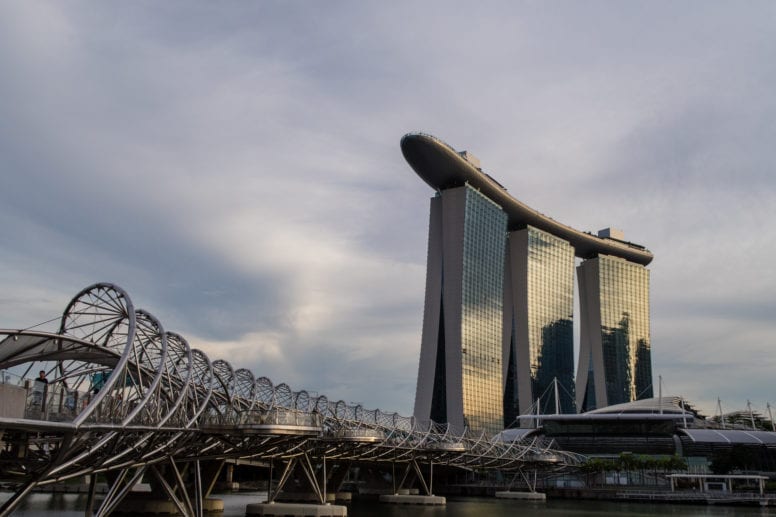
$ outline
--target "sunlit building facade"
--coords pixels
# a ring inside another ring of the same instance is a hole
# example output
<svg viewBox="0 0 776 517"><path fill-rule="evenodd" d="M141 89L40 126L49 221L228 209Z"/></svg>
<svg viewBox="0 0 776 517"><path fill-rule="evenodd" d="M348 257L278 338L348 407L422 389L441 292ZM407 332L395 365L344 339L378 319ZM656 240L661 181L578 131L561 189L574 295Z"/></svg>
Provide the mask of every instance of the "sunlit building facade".
<svg viewBox="0 0 776 517"><path fill-rule="evenodd" d="M455 429L462 430L466 427L495 433L503 428L502 401L502 331L504 259L507 222L506 214L500 207L470 186L465 186L443 190L431 200L426 290L420 363L415 404L415 418L450 423Z"/></svg>
<svg viewBox="0 0 776 517"><path fill-rule="evenodd" d="M454 429L495 432L515 424L518 415L537 410L541 413L566 413L652 396L649 329L649 275L645 267L654 256L642 246L624 240L622 233L611 229L597 235L573 229L533 209L511 196L504 187L481 169L479 161L467 151L459 152L433 136L415 133L402 138L402 152L413 169L437 193L431 201L424 317L414 416L421 422L449 423ZM574 275L576 258L584 261L577 270L581 304L581 352L576 381L574 377Z"/></svg>
<svg viewBox="0 0 776 517"><path fill-rule="evenodd" d="M574 412L573 293L574 289L574 250L569 242L533 227L529 227L509 233L505 273L507 282L504 293L504 333L503 342L505 386L504 397L504 426L514 426L519 415L536 409L537 402L541 413Z"/></svg>
<svg viewBox="0 0 776 517"><path fill-rule="evenodd" d="M600 255L583 262L577 270L580 293L581 328L579 369L576 377L577 404L582 412L611 405L653 397L650 338L649 285L649 271L644 266L616 257Z"/></svg>

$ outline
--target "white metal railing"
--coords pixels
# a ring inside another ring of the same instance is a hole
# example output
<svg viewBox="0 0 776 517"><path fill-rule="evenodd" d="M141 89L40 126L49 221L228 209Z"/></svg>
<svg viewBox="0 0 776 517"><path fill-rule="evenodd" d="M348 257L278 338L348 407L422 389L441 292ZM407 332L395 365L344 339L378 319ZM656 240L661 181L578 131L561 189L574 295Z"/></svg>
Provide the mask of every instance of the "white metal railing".
<svg viewBox="0 0 776 517"><path fill-rule="evenodd" d="M318 428L322 426L322 416L316 412L310 413L282 408L273 408L269 409L259 409L243 411L230 411L224 414L216 413L210 413L204 417L204 424L225 427L243 427L261 425L274 425L308 427Z"/></svg>

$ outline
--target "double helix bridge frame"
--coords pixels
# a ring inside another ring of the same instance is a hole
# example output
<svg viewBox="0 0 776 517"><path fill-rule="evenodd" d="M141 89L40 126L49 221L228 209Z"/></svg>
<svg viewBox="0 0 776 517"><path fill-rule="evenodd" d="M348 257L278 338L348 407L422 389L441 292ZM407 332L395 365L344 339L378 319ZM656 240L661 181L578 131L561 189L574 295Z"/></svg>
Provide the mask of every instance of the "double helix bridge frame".
<svg viewBox="0 0 776 517"><path fill-rule="evenodd" d="M0 431L5 447L0 458L0 478L18 488L0 509L0 516L9 514L30 491L39 487L87 475L91 481L86 514L93 514L96 475L101 474L109 481L108 492L94 513L107 516L145 475L155 481L184 515L202 515L202 502L212 488L224 460L252 460L279 466L281 474L269 496L272 501L296 467L302 469L320 503L326 500L326 462L399 465L405 469L404 479L413 468L424 490L430 494L432 478L425 481L420 464L440 464L471 470L496 470L516 472L528 466L550 469L578 464L578 456L553 449L539 438L507 443L485 433L456 432L448 426L347 403L280 384L219 359L211 361L204 352L191 348L183 336L166 330L153 314L135 307L127 292L112 283L97 283L82 290L67 304L57 333L28 330L0 330L0 370L20 372L20 380L44 370L49 383L27 388L24 418L0 418Z"/></svg>

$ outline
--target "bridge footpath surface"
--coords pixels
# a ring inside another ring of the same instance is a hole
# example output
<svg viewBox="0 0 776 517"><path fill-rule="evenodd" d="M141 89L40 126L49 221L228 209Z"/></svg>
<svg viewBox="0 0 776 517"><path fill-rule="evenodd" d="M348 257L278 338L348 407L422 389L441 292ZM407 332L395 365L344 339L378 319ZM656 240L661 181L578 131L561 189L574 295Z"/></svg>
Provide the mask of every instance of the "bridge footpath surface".
<svg viewBox="0 0 776 517"><path fill-rule="evenodd" d="M332 482L340 482L350 465L384 465L403 474L396 489L415 478L425 494L432 495L434 465L472 469L518 470L524 468L560 469L578 462L577 456L551 449L537 439L524 442L504 442L483 433L455 432L450 427L336 401L278 384L220 359L211 361L205 353L191 348L183 336L166 330L151 313L137 308L124 290L114 284L100 283L85 288L72 299L63 312L57 332L0 329L0 371L4 372L0 410L0 481L15 486L15 494L0 507L0 516L8 515L34 489L87 476L90 481L85 515L107 515L117 510L140 482L149 482L154 493L162 493L182 515L200 516L226 461L245 460L269 464L271 503L294 475L306 480L318 504L325 504ZM99 502L95 496L98 477L107 481L107 492ZM42 370L47 382L33 380Z"/></svg>

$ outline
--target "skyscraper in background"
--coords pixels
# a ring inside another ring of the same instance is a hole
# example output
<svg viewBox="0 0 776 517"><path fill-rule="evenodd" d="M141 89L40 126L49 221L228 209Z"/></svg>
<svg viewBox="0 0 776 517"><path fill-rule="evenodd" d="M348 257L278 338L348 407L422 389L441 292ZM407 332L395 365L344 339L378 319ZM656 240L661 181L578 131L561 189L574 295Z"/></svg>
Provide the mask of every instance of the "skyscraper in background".
<svg viewBox="0 0 776 517"><path fill-rule="evenodd" d="M402 152L416 173L437 192L431 201L426 288L421 349L414 414L419 421L447 422L454 428L493 432L514 424L518 415L538 411L543 413L587 408L651 396L651 380L647 265L654 257L644 247L625 241L620 233L607 231L596 236L573 229L542 214L510 196L502 185L481 170L479 161L469 153L457 151L431 135L409 134L402 139ZM578 271L582 310L583 354L580 358L578 378L574 382L573 333L573 293L575 256L584 260Z"/></svg>
<svg viewBox="0 0 776 517"><path fill-rule="evenodd" d="M574 392L573 326L574 250L571 243L528 225L525 229L510 232L505 272L508 284L505 288L503 349L505 366L504 423L506 427L513 426L518 415L534 410L538 402L540 412L573 412L575 407Z"/></svg>
<svg viewBox="0 0 776 517"><path fill-rule="evenodd" d="M504 262L507 216L501 208L471 186L466 185L444 190L431 200L431 210L423 333L415 412L425 415L438 422L448 422L458 429L466 427L497 433L503 426L501 397L502 389L502 331L501 327Z"/></svg>
<svg viewBox="0 0 776 517"><path fill-rule="evenodd" d="M585 411L653 396L651 360L649 297L649 271L643 266L613 256L601 255L584 261L578 268L581 320L579 368L576 381L577 393L577 404L581 411Z"/></svg>

